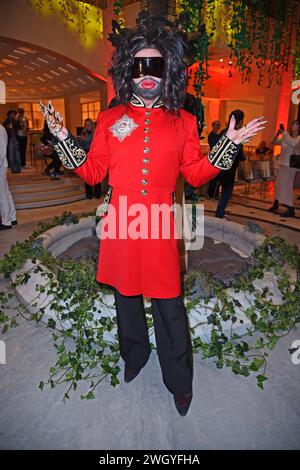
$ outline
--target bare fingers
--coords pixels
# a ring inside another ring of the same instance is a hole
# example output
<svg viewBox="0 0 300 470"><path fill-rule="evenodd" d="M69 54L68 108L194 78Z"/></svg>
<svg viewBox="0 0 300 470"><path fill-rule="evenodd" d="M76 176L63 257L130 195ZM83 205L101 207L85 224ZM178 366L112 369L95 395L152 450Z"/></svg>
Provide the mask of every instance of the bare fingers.
<svg viewBox="0 0 300 470"><path fill-rule="evenodd" d="M251 135L256 134L265 128L267 126L262 126L260 127L255 127L246 131L244 134L244 135L246 138L250 136Z"/></svg>

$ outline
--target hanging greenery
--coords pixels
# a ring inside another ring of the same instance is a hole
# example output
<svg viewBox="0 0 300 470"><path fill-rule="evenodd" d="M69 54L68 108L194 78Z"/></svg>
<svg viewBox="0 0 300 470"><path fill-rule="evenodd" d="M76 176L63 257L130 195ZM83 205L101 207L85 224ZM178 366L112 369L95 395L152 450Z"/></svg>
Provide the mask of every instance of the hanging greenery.
<svg viewBox="0 0 300 470"><path fill-rule="evenodd" d="M180 2L179 18L177 21L178 27L183 29L188 33L190 56L189 58L191 63L196 63L197 67L192 76L188 77L193 80L193 86L195 93L195 107L198 111L197 116L197 120L201 129L203 128L204 122L204 109L201 100L203 83L209 78L208 71L208 56L209 48L214 32L208 33L205 23L204 8L205 0L200 0L196 2L192 2L189 0L184 0ZM207 0L207 8L208 17L214 22L213 8L214 4L214 0Z"/></svg>
<svg viewBox="0 0 300 470"><path fill-rule="evenodd" d="M294 79L300 79L300 34L297 34L293 51L294 67Z"/></svg>
<svg viewBox="0 0 300 470"><path fill-rule="evenodd" d="M115 16L115 20L117 21L120 26L120 28L124 28L125 26L125 21L122 15L122 0L114 0L113 3L113 11Z"/></svg>
<svg viewBox="0 0 300 470"><path fill-rule="evenodd" d="M28 0L38 13L42 16L48 17L55 14L65 25L69 30L77 33L82 44L87 48L92 48L99 40L103 38L103 10L94 5L84 2L80 2L76 0Z"/></svg>
<svg viewBox="0 0 300 470"><path fill-rule="evenodd" d="M208 77L208 64L213 48L223 44L227 46L230 58L234 61L234 65L241 73L243 83L250 80L255 66L258 70L259 76L258 83L261 84L265 76L267 80L267 87L271 86L274 80L280 85L283 72L292 67L295 79L299 76L300 50L299 46L300 28L300 5L298 0L279 0L275 1L247 0L234 1L230 0L180 0L178 4L178 23L188 32L199 33L194 42L192 56L199 67L194 80L196 94L201 95L202 86Z"/></svg>
<svg viewBox="0 0 300 470"><path fill-rule="evenodd" d="M230 0L177 0L177 24L195 37L191 42L191 57L198 67L194 77L195 96L201 97L202 87L209 76L208 71L208 64L211 52L215 46L222 44L227 45L230 58L234 61L234 65L241 73L243 82L250 80L254 66L259 70L259 85L266 76L268 87L275 81L280 84L282 73L292 67L295 80L300 77L300 5L298 0L242 0L238 1ZM103 26L102 9L89 3L72 0L61 0L57 1L43 0L28 0L35 9L43 16L57 15L69 29L77 32L83 44L87 47L92 47L103 33ZM122 0L113 0L113 9L115 20L122 28L126 24L122 14Z"/></svg>
<svg viewBox="0 0 300 470"><path fill-rule="evenodd" d="M57 225L78 223L79 218L67 212L61 217L56 217L49 223L40 223L37 230L24 242L15 244L0 262L0 275L9 278L11 274L22 267L27 260L31 260L33 264L29 271L22 271L8 290L0 291L0 321L3 333L17 326L20 317L40 323L43 319L47 304L32 314L22 305L9 309L13 289L20 285L26 285L34 273L39 273L45 282L36 287L36 291L46 294L54 317L48 319L47 323L58 358L50 369L48 378L42 378L38 387L42 390L46 384L52 388L65 383L64 399L70 398L70 392L75 391L81 382L87 386L86 394L81 395L81 399L93 399L96 387L104 380L109 380L113 387L119 383L118 375L120 371L119 363L120 357L115 316L105 314L105 308L115 308L113 304L107 305L107 293L112 296L113 292L95 281L96 257L74 261L57 259L44 249L39 235ZM185 301L187 313L197 319L190 328L192 337L194 354L200 351L203 359L214 358L217 368L229 367L233 373L246 377L254 373L259 387L263 388L267 377L266 373L268 352L273 349L281 337L287 335L300 321L300 254L296 246L290 245L280 237L266 238L266 241L253 252L254 264L245 272L235 277L230 285L230 289L207 273L189 272L184 279ZM269 288L260 286L266 272L274 272L281 299L279 303ZM196 280L204 276L208 292L213 292L213 298L194 298ZM199 325L210 328L210 337L205 341L196 333ZM153 333L153 323L150 306L145 308L150 337ZM246 332L237 335L236 325L242 325L246 320L247 324ZM247 299L244 305L236 298L238 292L243 292ZM297 272L297 281L292 279L288 267ZM203 322L203 310L206 318Z"/></svg>

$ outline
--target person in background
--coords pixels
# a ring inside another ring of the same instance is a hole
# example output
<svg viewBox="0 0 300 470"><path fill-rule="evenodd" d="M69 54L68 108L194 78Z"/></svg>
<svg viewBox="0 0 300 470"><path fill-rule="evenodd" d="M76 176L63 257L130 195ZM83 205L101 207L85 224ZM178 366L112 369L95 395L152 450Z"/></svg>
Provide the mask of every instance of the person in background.
<svg viewBox="0 0 300 470"><path fill-rule="evenodd" d="M43 133L40 139L40 149L47 158L51 158L52 161L48 164L43 173L48 176L54 177L58 174L64 174L60 170L61 165L61 161L59 158L57 153L52 144L53 136L49 130L46 120L44 123ZM54 172L51 172L52 169L54 169Z"/></svg>
<svg viewBox="0 0 300 470"><path fill-rule="evenodd" d="M204 122L200 122L202 121L201 116L202 116L201 107L199 100L194 95L187 92L185 95L185 99L183 105L183 109L197 117L197 127L200 141L201 140L205 138L201 136L204 126Z"/></svg>
<svg viewBox="0 0 300 470"><path fill-rule="evenodd" d="M224 218L225 214L225 210L230 199L233 191L236 171L240 161L245 161L245 157L243 151L243 145L241 145L238 151L238 153L230 169L225 171L224 170L218 175L218 180L222 189L222 193L218 203L215 215L218 218ZM229 123L233 115L236 122L235 126L235 130L239 130L243 127L244 117L244 111L237 109L230 113L228 121ZM220 133L220 137L226 133L228 129L228 124L227 127Z"/></svg>
<svg viewBox="0 0 300 470"><path fill-rule="evenodd" d="M209 133L208 138L209 149L211 150L216 143L218 142L220 135L221 122L218 120L216 120L212 122L212 131ZM214 178L209 182L208 193L208 197L212 199L213 197L217 198L218 196L218 186L217 188L218 182L218 176Z"/></svg>
<svg viewBox="0 0 300 470"><path fill-rule="evenodd" d="M220 133L221 123L219 120L216 120L212 122L212 130L209 134L208 136L208 140L209 148L212 149L212 148L218 141L220 137Z"/></svg>
<svg viewBox="0 0 300 470"><path fill-rule="evenodd" d="M80 137L80 143L86 153L88 153L93 137L95 128L93 120L89 118L87 118L84 122L84 127L82 131L82 133ZM92 186L86 183L85 182L86 193L86 197L87 199L91 199L94 197L98 199L99 199L102 193L101 183L95 184L97 185Z"/></svg>
<svg viewBox="0 0 300 470"><path fill-rule="evenodd" d="M9 188L7 180L7 169L8 165L7 158L7 152L8 136L6 131L4 127L0 123L0 211L1 217L0 230L11 229L13 225L17 224L16 216L16 212L14 204Z"/></svg>
<svg viewBox="0 0 300 470"><path fill-rule="evenodd" d="M276 212L279 207L279 203L287 206L287 211L281 216L286 217L292 217L295 215L294 206L294 180L298 169L290 167L290 156L294 154L300 155L300 125L298 120L294 120L291 125L290 133L285 130L283 125L281 124L277 132L272 141L272 145L281 145L281 153L279 159L279 166L275 188L275 199L273 205L269 209L270 212ZM281 138L278 137L282 134Z"/></svg>
<svg viewBox="0 0 300 470"><path fill-rule="evenodd" d="M205 138L201 137L202 131L202 123L200 118L201 114L198 101L193 94L186 93L183 105L183 109L196 117L197 123L197 128L199 137L199 141ZM197 197L198 189L192 186L186 181L184 181L184 190L185 198L188 199L195 200Z"/></svg>
<svg viewBox="0 0 300 470"><path fill-rule="evenodd" d="M256 150L256 155L260 158L258 159L264 160L264 157L270 156L272 155L272 151L266 146L266 142L264 140L260 142Z"/></svg>
<svg viewBox="0 0 300 470"><path fill-rule="evenodd" d="M8 110L7 117L3 123L3 127L4 126L7 133L8 139L8 147L7 152L8 164L10 168L13 173L21 173L21 166L19 146L17 138L17 123L16 118L17 112L14 110Z"/></svg>
<svg viewBox="0 0 300 470"><path fill-rule="evenodd" d="M19 146L21 165L21 167L26 167L26 159L27 137L27 132L29 129L29 122L27 118L25 117L23 108L18 108L18 114L16 115L17 129L17 138Z"/></svg>

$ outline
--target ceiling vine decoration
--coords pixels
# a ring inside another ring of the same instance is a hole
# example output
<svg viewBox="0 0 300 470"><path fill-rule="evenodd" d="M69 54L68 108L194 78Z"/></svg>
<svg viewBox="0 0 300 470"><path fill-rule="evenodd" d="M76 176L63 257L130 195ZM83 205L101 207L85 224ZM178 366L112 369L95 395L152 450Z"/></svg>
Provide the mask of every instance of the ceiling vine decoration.
<svg viewBox="0 0 300 470"><path fill-rule="evenodd" d="M122 0L114 0L113 3L113 11L115 16L115 20L119 25L121 29L125 27L125 21L122 15Z"/></svg>
<svg viewBox="0 0 300 470"><path fill-rule="evenodd" d="M142 0L140 4L141 8L168 11L168 16L176 16L176 23L178 27L188 32L190 51L190 63L195 63L199 66L193 78L196 96L201 97L203 86L209 77L209 61L213 56L214 50L225 47L232 65L241 73L242 82L250 81L254 70L258 69L258 84L265 83L269 88L273 82L280 84L283 72L292 70L294 79L300 78L300 0L241 0L237 1L229 0L172 0L161 2L157 0ZM98 7L99 1L84 2L75 0L28 0L40 14L46 15L57 14L64 22L68 28L77 32L81 40L86 47L92 47L103 33L103 26L102 9ZM123 0L113 0L113 7L114 16L113 23L113 28L122 28L126 25L123 16Z"/></svg>
<svg viewBox="0 0 300 470"><path fill-rule="evenodd" d="M93 48L99 40L103 38L103 10L97 6L85 2L74 0L28 0L29 2L40 15L46 17L53 15L58 16L68 29L77 33L80 41L87 49Z"/></svg>
<svg viewBox="0 0 300 470"><path fill-rule="evenodd" d="M280 85L283 73L292 67L294 78L298 78L300 74L300 4L298 0L242 0L238 1L226 0L178 0L177 5L177 11L178 15L177 24L189 33L196 33L196 37L191 45L194 61L200 65L195 77L195 87L196 93L200 93L205 80L209 78L208 69L209 61L213 47L221 44L228 47L229 56L235 66L241 73L242 83L250 80L255 68L259 71L258 83L262 84L265 76L267 86L270 87L274 81Z"/></svg>

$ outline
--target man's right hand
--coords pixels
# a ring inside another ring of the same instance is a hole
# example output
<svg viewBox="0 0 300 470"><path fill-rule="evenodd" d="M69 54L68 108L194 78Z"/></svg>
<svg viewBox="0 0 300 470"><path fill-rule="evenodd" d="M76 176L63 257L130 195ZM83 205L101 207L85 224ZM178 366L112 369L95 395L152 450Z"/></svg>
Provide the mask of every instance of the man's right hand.
<svg viewBox="0 0 300 470"><path fill-rule="evenodd" d="M59 112L55 111L55 110L50 100L49 99L47 107L40 99L40 108L43 115L46 121L51 134L55 136L60 141L66 139L68 135L68 130L64 127L62 123L63 119Z"/></svg>

